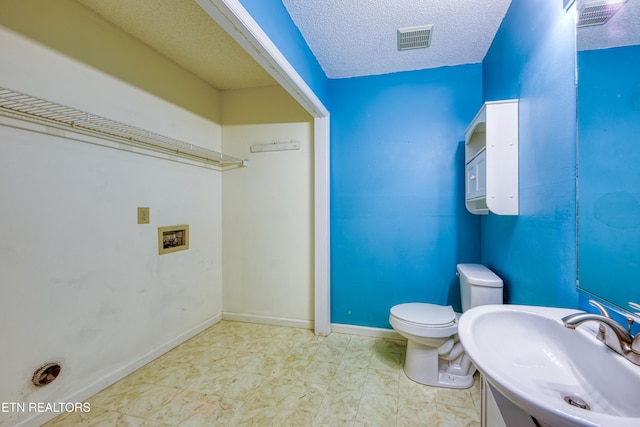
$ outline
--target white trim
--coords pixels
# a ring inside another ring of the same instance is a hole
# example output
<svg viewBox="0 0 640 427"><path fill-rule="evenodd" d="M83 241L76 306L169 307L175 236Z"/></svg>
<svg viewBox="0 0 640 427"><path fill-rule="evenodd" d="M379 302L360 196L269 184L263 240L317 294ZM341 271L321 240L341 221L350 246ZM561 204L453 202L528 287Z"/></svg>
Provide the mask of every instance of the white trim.
<svg viewBox="0 0 640 427"><path fill-rule="evenodd" d="M280 326L290 327L313 330L313 322L309 320L302 320L269 316L227 312L223 312L222 317L223 320L233 321Z"/></svg>
<svg viewBox="0 0 640 427"><path fill-rule="evenodd" d="M315 251L314 255L315 333L319 335L327 335L331 334L330 311L330 300L329 213L329 148L330 144L329 123L329 111L246 10L238 0L196 0L202 9L215 21L240 45L310 114L314 117L314 231Z"/></svg>
<svg viewBox="0 0 640 427"><path fill-rule="evenodd" d="M400 340L407 340L394 330L381 328L368 327L353 325L332 323L331 326L333 332L346 334L380 338Z"/></svg>
<svg viewBox="0 0 640 427"><path fill-rule="evenodd" d="M329 140L330 130L330 120L328 116L314 119L314 266L314 297L314 331L316 335L328 336L331 332L330 299L330 205L329 193L330 189L329 174L330 150ZM326 143L318 143L318 141L326 141Z"/></svg>
<svg viewBox="0 0 640 427"><path fill-rule="evenodd" d="M194 327L174 338L162 344L136 359L95 381L83 388L60 400L62 402L84 402L85 400L134 372L179 345L222 320L222 314L220 313L202 322ZM17 422L16 427L21 426L29 426L40 425L60 415L60 413L52 412L41 412Z"/></svg>

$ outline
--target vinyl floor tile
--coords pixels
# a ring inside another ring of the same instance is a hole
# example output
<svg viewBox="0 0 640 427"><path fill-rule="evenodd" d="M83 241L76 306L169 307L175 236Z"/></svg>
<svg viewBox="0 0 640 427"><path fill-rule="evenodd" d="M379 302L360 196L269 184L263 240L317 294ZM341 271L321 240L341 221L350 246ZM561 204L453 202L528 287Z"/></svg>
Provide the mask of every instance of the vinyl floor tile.
<svg viewBox="0 0 640 427"><path fill-rule="evenodd" d="M91 406L91 412L64 414L47 423L45 427L104 426L160 427L169 426L191 427L208 426L329 426L370 427L375 426L480 427L480 389L477 381L472 388L461 390L436 388L414 383L403 374L402 366L406 352L406 341L356 336L335 333L327 337L315 336L312 331L285 327L226 321L222 321L87 400Z"/></svg>

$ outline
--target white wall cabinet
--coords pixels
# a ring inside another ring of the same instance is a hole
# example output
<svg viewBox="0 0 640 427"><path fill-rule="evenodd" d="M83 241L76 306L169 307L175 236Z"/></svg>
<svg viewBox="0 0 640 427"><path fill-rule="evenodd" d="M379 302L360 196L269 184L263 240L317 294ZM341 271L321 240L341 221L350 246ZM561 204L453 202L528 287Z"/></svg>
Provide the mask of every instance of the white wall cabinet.
<svg viewBox="0 0 640 427"><path fill-rule="evenodd" d="M491 212L501 215L517 215L519 207L518 192L518 100L486 102L480 110L465 132L465 197L467 210L474 214L487 214Z"/></svg>

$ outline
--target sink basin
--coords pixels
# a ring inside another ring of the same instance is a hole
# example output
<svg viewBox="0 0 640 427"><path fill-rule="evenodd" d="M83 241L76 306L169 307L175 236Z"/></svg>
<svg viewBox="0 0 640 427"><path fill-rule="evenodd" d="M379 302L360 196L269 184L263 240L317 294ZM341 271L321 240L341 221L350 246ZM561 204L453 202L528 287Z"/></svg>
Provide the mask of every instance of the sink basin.
<svg viewBox="0 0 640 427"><path fill-rule="evenodd" d="M459 337L467 353L483 376L505 397L542 423L555 427L584 426L621 427L640 426L640 368L608 348L595 338L598 324L588 321L574 330L565 327L560 319L577 310L543 307L508 305L488 305L474 308L464 313L459 320ZM589 410L576 406L584 403L588 404Z"/></svg>

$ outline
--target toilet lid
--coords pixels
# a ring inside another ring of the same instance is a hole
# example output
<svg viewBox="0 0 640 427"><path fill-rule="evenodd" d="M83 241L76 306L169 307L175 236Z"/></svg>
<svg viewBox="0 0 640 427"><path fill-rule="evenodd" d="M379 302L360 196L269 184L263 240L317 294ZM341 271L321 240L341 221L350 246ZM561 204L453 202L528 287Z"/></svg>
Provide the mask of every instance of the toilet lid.
<svg viewBox="0 0 640 427"><path fill-rule="evenodd" d="M452 307L425 303L407 303L398 305L391 308L391 314L398 319L408 322L426 325L444 325L455 321L456 315Z"/></svg>

